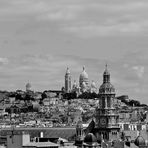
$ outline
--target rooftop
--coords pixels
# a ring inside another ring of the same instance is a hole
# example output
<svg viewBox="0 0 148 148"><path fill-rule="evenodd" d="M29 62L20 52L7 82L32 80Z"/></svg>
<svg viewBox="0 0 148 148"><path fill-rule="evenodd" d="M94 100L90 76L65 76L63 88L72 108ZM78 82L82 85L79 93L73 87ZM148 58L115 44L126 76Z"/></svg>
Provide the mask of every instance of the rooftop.
<svg viewBox="0 0 148 148"><path fill-rule="evenodd" d="M50 142L30 142L30 143L23 145L23 146L27 147L25 146L30 147L35 147L39 148L42 147L40 148L45 147L50 147L48 146L56 147L60 145Z"/></svg>

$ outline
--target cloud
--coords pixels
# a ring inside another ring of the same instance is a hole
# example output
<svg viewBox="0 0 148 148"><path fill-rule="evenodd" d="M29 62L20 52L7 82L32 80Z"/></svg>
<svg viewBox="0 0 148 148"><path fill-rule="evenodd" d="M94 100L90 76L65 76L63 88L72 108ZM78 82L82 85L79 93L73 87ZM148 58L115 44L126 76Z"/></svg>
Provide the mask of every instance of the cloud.
<svg viewBox="0 0 148 148"><path fill-rule="evenodd" d="M112 82L115 86L120 94L128 94L134 97L143 97L146 101L148 78L143 76L147 75L148 68L147 63L148 63L147 56L148 55L147 48L148 20L148 4L147 0L140 1L138 0L109 0L111 1L103 0L61 0L0 0L0 20L1 24L0 33L1 31L0 37L7 42L1 47L2 53L0 60L0 89L7 88L12 90L11 85L15 89L24 87L26 82L29 80L34 84L35 89L60 88L64 83L63 77L67 66L70 68L73 78L78 81L79 75L82 70L82 66L85 65L91 82L93 78L99 87L102 82L102 75L104 68L106 58L109 63L110 67ZM66 54L70 55L53 55L53 53ZM141 50L140 52L131 52L131 51ZM126 50L129 53L125 54ZM26 54L20 56L19 54ZM145 51L143 54L141 51Z"/></svg>
<svg viewBox="0 0 148 148"><path fill-rule="evenodd" d="M76 4L77 5L69 3L68 3L64 0L63 3L62 3L58 1L52 1L42 0L44 1L38 0L22 0L20 1L16 0L10 1L10 2L6 0L6 2L3 2L3 6L1 10L0 11L2 16L4 16L10 18L10 16L13 17L22 17L26 18L25 16L30 17L28 16L35 18L33 19L42 20L48 20L52 21L57 20L72 20L76 18L82 10L82 7Z"/></svg>
<svg viewBox="0 0 148 148"><path fill-rule="evenodd" d="M0 89L16 90L17 89L24 89L25 83L29 82L33 84L35 90L56 89L61 89L61 88L64 84L64 77L66 70L67 67L69 67L72 75L72 82L77 79L77 83L78 83L80 72L81 74L82 70L83 65L86 65L86 71L88 72L90 79L90 83L92 79L93 80L97 81L98 73L98 69L95 68L99 65L101 65L101 61L93 59L84 58L76 56L70 55L58 55L48 54L50 55L38 54L33 55L31 54L26 54L24 55L14 56L12 57L8 57L9 61L9 63L0 68ZM102 66L104 67L103 63Z"/></svg>
<svg viewBox="0 0 148 148"><path fill-rule="evenodd" d="M70 25L62 27L62 31L63 30L67 32L74 33L79 36L84 37L89 37L106 36L123 35L129 34L130 35L140 33L140 34L143 33L144 29L148 27L145 27L148 25L148 21L144 22L138 23L135 22L125 23L119 23L119 22L115 24L111 25L112 24L107 24L103 25L96 23L86 23Z"/></svg>
<svg viewBox="0 0 148 148"><path fill-rule="evenodd" d="M64 84L64 77L67 65L70 69L72 77L72 82L76 79L78 83L80 73L81 73L83 65L85 65L87 74L88 72L90 83L93 79L96 83L98 88L102 83L102 75L105 68L105 59L100 59L86 58L70 55L58 55L48 54L50 55L38 54L33 55L31 54L24 55L16 56L12 57L8 57L8 63L4 65L0 68L0 89L16 90L17 89L25 89L25 83L30 82L34 90L60 89ZM111 74L111 82L115 87L117 91L117 95L121 95L126 94L131 98L140 98L141 95L142 100L146 100L147 92L148 84L147 86L148 78L143 77L147 72L147 64L145 60L143 63L140 60L141 65L138 64L139 61L137 59L141 58L143 54L130 53L130 58L125 55L122 59L110 60L108 59L109 66L108 68ZM131 62L135 60L136 59L136 62ZM143 59L146 60L148 59Z"/></svg>
<svg viewBox="0 0 148 148"><path fill-rule="evenodd" d="M70 21L77 20L83 8L81 6L75 5L61 5L55 4L57 5L53 5L52 9L50 11L50 7L49 5L49 10L48 10L37 17L40 20L59 21Z"/></svg>
<svg viewBox="0 0 148 148"><path fill-rule="evenodd" d="M54 88L59 89L63 86L62 82L61 84L55 84L56 80L57 81L61 82L62 79L64 84L64 77L66 69L67 66L71 66L74 70L73 71L77 70L78 66L79 68L78 62L72 59L68 58L66 60L65 56L51 55L42 55L36 54L38 55L32 55L28 54L26 55L17 56L13 57L9 57L9 63L0 68L0 80L1 84L0 85L0 89L4 89L6 88L12 90L12 89L16 89L16 87L18 87L22 88L22 84L25 85L29 80L32 83L38 84L38 85L34 87L42 90L45 89ZM8 87L12 85L6 85L10 83L14 85L15 83L14 88ZM1 58L0 61L6 61L1 59L4 59L2 58ZM41 82L40 84L38 83Z"/></svg>
<svg viewBox="0 0 148 148"><path fill-rule="evenodd" d="M9 60L6 58L0 58L0 65L8 64Z"/></svg>
<svg viewBox="0 0 148 148"><path fill-rule="evenodd" d="M1 22L2 20L21 19L25 21L27 20L32 20L37 23L42 22L50 24L54 22L56 30L61 31L61 30L67 33L73 34L79 37L92 37L101 36L124 35L129 35L146 34L148 30L148 21L147 17L148 11L148 3L146 0L142 1L137 0L133 1L111 0L110 2L106 1L96 0L92 2L91 0L74 0L76 1L68 0L59 1L57 0L53 1L45 0L20 0L22 1L16 0L11 1L5 0L0 1L1 10L0 8Z"/></svg>
<svg viewBox="0 0 148 148"><path fill-rule="evenodd" d="M144 68L145 70L144 66L133 66L132 69L135 70L136 73L139 78L142 78L144 74Z"/></svg>

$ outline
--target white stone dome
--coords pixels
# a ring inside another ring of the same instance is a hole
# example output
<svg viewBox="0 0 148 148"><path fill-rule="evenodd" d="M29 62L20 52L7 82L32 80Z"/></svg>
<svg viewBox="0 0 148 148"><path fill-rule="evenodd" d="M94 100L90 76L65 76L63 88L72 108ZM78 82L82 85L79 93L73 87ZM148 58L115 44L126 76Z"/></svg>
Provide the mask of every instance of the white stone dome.
<svg viewBox="0 0 148 148"><path fill-rule="evenodd" d="M26 90L31 90L31 86L32 87L30 83L27 83L26 86Z"/></svg>
<svg viewBox="0 0 148 148"><path fill-rule="evenodd" d="M85 67L83 67L83 70L81 74L80 75L80 79L83 80L88 79L88 75L85 70Z"/></svg>

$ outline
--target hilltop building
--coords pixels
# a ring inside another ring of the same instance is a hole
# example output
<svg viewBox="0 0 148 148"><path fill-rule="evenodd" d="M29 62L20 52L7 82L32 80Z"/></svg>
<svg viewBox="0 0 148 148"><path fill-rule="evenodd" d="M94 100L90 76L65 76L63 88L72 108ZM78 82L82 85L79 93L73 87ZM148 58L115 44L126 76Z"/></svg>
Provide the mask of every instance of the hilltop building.
<svg viewBox="0 0 148 148"><path fill-rule="evenodd" d="M26 92L31 91L32 86L30 85L32 84L28 83L26 85Z"/></svg>
<svg viewBox="0 0 148 148"><path fill-rule="evenodd" d="M66 93L75 92L78 94L84 93L85 92L89 92L94 93L92 92L97 92L97 89L96 84L93 80L91 84L89 84L89 78L84 66L83 65L83 69L81 73L80 74L79 79L79 83L78 85L75 79L74 82L72 86L72 89L71 87L71 83L72 85L71 80L71 76L69 68L67 68L65 76L65 91Z"/></svg>
<svg viewBox="0 0 148 148"><path fill-rule="evenodd" d="M88 90L89 85L89 81L87 72L85 71L85 67L83 67L83 70L81 74L80 73L79 81L79 85L81 92L84 92Z"/></svg>

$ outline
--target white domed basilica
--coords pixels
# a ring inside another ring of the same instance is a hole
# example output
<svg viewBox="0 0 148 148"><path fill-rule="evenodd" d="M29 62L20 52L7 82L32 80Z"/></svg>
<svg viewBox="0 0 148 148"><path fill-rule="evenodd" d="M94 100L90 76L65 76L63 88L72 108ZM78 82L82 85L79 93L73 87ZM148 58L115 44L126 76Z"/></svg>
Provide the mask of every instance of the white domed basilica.
<svg viewBox="0 0 148 148"><path fill-rule="evenodd" d="M85 67L83 67L83 70L81 74L80 75L79 80L79 84L80 88L87 87L89 83L88 75L86 71L85 72Z"/></svg>
<svg viewBox="0 0 148 148"><path fill-rule="evenodd" d="M68 71L68 75L66 70L65 79L65 87L66 85L65 90L65 92L77 92L75 93L80 94L86 92L91 92L91 93L95 92L96 94L97 89L96 84L93 80L91 84L89 84L89 78L84 66L83 65L83 69L81 73L80 74L79 79L79 83L78 85L75 79L74 82L72 86L72 90L71 87L71 77L69 69Z"/></svg>

